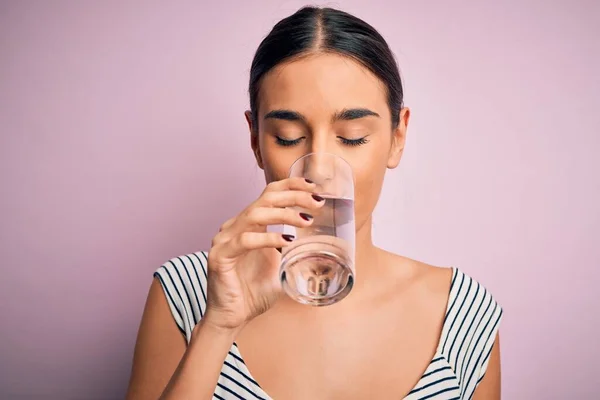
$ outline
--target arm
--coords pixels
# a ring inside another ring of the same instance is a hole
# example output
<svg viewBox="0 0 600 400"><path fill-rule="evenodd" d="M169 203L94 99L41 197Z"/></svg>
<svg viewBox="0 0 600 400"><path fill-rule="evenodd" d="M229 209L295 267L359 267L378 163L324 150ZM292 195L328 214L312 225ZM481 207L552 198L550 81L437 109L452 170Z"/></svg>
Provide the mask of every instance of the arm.
<svg viewBox="0 0 600 400"><path fill-rule="evenodd" d="M236 335L248 321L268 310L281 294L282 288L277 278L281 256L276 250L289 244L290 238L275 232L267 232L267 226L274 224L286 224L298 227L309 227L313 220L307 220L291 207L301 207L308 210L317 210L325 204L324 199L312 196L317 185L303 178L295 177L269 183L261 196L240 214L224 223L212 241L207 263L208 275L206 312L201 320L194 328L190 342L186 350L185 341L171 315L169 306L159 282L155 280L151 286L138 335L130 383L127 395L127 400L205 399L212 399L224 361Z"/></svg>
<svg viewBox="0 0 600 400"><path fill-rule="evenodd" d="M498 335L492 348L486 372L484 377L478 386L474 393L473 400L501 400L501 374L500 351L500 340Z"/></svg>
<svg viewBox="0 0 600 400"><path fill-rule="evenodd" d="M151 286L139 331L135 349L132 372L126 400L144 400L192 398L205 399L212 398L223 362L234 339L234 332L217 328L202 321L195 328L187 350L185 340L172 317L165 297L159 282L155 279Z"/></svg>

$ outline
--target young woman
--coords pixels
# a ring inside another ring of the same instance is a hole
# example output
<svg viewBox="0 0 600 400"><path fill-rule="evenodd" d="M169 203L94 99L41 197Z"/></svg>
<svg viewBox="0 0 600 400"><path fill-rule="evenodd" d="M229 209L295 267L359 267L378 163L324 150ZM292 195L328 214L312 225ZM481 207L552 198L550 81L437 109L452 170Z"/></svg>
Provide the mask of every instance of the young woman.
<svg viewBox="0 0 600 400"><path fill-rule="evenodd" d="M278 23L261 43L255 55L250 74L250 110L246 112L254 155L268 182L263 194L240 214L225 222L214 238L210 250L175 258L159 267L149 293L138 336L128 399L463 399L500 399L500 361L498 331L502 310L483 286L457 269L430 266L377 248L371 241L372 213L379 197L386 169L396 167L401 160L410 113L403 105L403 91L397 65L387 43L376 30L362 20L336 9L306 7ZM329 152L341 156L352 166L355 181L356 255L357 280L350 294L340 302L326 307L304 306L283 295L277 274L281 255L277 249L288 244L289 237L266 230L267 225L284 224L306 227L312 223L310 216L297 214L292 206L318 211L324 201L314 194L314 184L299 178L287 179L288 170L295 160L309 152Z"/></svg>

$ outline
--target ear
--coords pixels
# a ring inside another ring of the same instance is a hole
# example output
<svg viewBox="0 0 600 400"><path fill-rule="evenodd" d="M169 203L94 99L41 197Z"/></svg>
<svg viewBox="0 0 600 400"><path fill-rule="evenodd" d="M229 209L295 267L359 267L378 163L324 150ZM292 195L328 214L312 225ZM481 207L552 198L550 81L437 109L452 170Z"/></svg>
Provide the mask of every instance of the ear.
<svg viewBox="0 0 600 400"><path fill-rule="evenodd" d="M389 169L393 169L397 167L401 159L403 152L405 144L407 128L410 116L410 109L405 107L400 110L399 122L393 133L392 142L388 158L387 166Z"/></svg>
<svg viewBox="0 0 600 400"><path fill-rule="evenodd" d="M254 124L251 111L245 111L245 117L247 121L250 135L251 143L251 147L255 156L258 166L263 170L263 162L262 157L260 151L258 129Z"/></svg>

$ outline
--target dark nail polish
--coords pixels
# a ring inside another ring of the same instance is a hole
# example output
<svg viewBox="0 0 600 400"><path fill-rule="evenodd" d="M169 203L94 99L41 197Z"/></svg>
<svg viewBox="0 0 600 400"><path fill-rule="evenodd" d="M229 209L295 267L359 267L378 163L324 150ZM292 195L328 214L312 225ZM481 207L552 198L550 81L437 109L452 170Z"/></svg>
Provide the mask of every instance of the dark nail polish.
<svg viewBox="0 0 600 400"><path fill-rule="evenodd" d="M323 201L324 199L324 198L318 195L314 194L312 196L314 200L318 201L319 202Z"/></svg>
<svg viewBox="0 0 600 400"><path fill-rule="evenodd" d="M295 236L288 234L282 234L283 239L289 242L294 241L292 240L296 237Z"/></svg>
<svg viewBox="0 0 600 400"><path fill-rule="evenodd" d="M311 184L315 183L311 180L307 178L305 178L305 181L310 184Z"/></svg>
<svg viewBox="0 0 600 400"><path fill-rule="evenodd" d="M301 213L299 214L301 218L307 221L309 221L313 219L313 216L309 214L305 213Z"/></svg>

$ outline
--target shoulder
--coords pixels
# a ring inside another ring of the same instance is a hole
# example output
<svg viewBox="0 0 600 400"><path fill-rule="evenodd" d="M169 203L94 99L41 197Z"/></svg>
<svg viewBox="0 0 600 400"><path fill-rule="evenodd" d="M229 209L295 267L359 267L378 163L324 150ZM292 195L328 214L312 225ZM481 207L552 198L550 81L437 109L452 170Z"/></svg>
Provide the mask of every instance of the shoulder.
<svg viewBox="0 0 600 400"><path fill-rule="evenodd" d="M437 353L444 358L456 375L461 386L461 392L469 398L483 378L487 370L492 350L497 339L500 325L503 315L503 309L489 290L481 283L461 270L455 267L443 268L416 262L416 281L426 295L431 297L438 306L442 300L446 305Z"/></svg>
<svg viewBox="0 0 600 400"><path fill-rule="evenodd" d="M448 307L447 314L447 319L451 318L456 320L474 318L478 319L495 316L499 320L503 312L501 307L492 294L485 286L473 278L457 268L452 268L452 282L450 288Z"/></svg>
<svg viewBox="0 0 600 400"><path fill-rule="evenodd" d="M206 306L207 268L207 253L202 251L172 258L166 262L155 271L154 275L160 283L172 314L179 328L189 341L194 327L203 316Z"/></svg>
<svg viewBox="0 0 600 400"><path fill-rule="evenodd" d="M448 304L442 334L442 340L439 351L444 356L459 378L466 393L472 393L485 374L492 349L498 335L500 323L503 316L503 310L490 291L481 283L458 269L454 268Z"/></svg>
<svg viewBox="0 0 600 400"><path fill-rule="evenodd" d="M423 262L411 259L392 253L386 253L387 260L386 263L392 267L387 270L392 275L386 274L388 283L392 286L392 290L397 293L407 290L415 295L421 302L429 307L433 310L445 309L448 299L454 272L453 268L430 265Z"/></svg>

